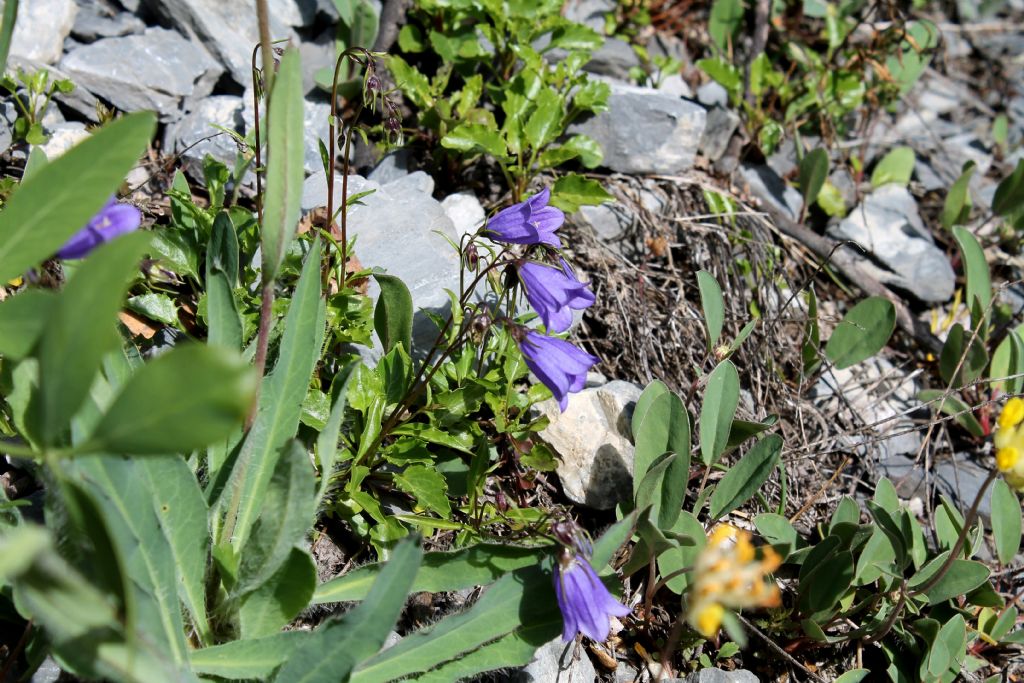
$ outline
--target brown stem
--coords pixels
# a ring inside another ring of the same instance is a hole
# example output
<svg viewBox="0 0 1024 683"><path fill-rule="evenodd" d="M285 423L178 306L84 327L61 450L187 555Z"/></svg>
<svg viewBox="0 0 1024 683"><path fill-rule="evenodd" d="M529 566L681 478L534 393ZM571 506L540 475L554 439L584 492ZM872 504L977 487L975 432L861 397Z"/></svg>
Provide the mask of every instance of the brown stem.
<svg viewBox="0 0 1024 683"><path fill-rule="evenodd" d="M263 378L268 350L272 318L272 310L275 292L273 280L264 282L261 294L261 304L257 346L254 362L258 378ZM245 429L247 430L251 427L256 415L259 398L260 387L262 382L257 384L252 406L246 421Z"/></svg>
<svg viewBox="0 0 1024 683"><path fill-rule="evenodd" d="M272 89L272 85L274 74L274 64L268 7L267 0L256 0L257 17L259 29L260 45L262 49L262 53L264 89L264 93L270 93Z"/></svg>
<svg viewBox="0 0 1024 683"><path fill-rule="evenodd" d="M255 153L256 197L256 205L259 225L262 225L263 219L262 184L261 137L260 130L259 89L257 88L258 76L256 64L256 55L260 48L260 43L253 47L251 58L251 69L253 84L254 137Z"/></svg>
<svg viewBox="0 0 1024 683"><path fill-rule="evenodd" d="M8 674L27 644L33 625L33 620L29 619L19 640L15 646L11 651L0 673L0 683L6 682Z"/></svg>

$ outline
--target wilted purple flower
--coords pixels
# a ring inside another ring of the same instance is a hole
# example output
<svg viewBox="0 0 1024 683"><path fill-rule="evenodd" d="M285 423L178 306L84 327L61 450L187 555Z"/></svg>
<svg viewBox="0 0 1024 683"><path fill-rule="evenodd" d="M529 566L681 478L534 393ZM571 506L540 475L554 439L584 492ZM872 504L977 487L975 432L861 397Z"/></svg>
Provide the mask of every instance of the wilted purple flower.
<svg viewBox="0 0 1024 683"><path fill-rule="evenodd" d="M141 220L141 212L134 206L119 203L112 196L102 209L80 230L66 242L55 255L62 259L81 259L101 244L109 241L120 235L133 231L139 227Z"/></svg>
<svg viewBox="0 0 1024 683"><path fill-rule="evenodd" d="M506 208L496 214L486 225L486 231L494 241L518 244L547 244L556 248L561 248L561 243L555 232L564 222L564 213L556 208L547 206L551 192L546 188L527 200Z"/></svg>
<svg viewBox="0 0 1024 683"><path fill-rule="evenodd" d="M555 569L554 584L558 605L562 613L564 626L562 637L564 641L572 640L578 632L597 642L602 642L608 637L610 616L622 617L631 613L630 609L618 601L611 595L585 557L563 550Z"/></svg>
<svg viewBox="0 0 1024 683"><path fill-rule="evenodd" d="M540 317L548 331L563 332L570 327L572 320L572 310L582 310L592 305L595 301L595 297L586 284L579 281L565 260L560 258L562 269L551 267L532 261L521 261L518 270L520 279L523 283L528 301Z"/></svg>
<svg viewBox="0 0 1024 683"><path fill-rule="evenodd" d="M584 387L587 371L598 362L598 358L577 348L570 343L556 337L546 336L533 331L518 332L519 346L528 367L552 393L562 411L566 410L569 393L581 391Z"/></svg>

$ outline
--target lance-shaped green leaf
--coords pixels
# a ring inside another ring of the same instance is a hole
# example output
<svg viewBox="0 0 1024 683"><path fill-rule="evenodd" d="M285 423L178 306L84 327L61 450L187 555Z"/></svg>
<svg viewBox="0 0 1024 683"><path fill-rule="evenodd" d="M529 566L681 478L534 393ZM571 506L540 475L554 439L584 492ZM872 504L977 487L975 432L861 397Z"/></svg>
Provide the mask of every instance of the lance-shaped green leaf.
<svg viewBox="0 0 1024 683"><path fill-rule="evenodd" d="M231 680L248 679L266 680L303 642L314 637L314 632L304 630L282 631L267 637L233 641L193 651L190 660L193 671L197 673Z"/></svg>
<svg viewBox="0 0 1024 683"><path fill-rule="evenodd" d="M6 72L6 64L13 36L18 8L19 4L19 0L5 0L3 13L0 25L0 73Z"/></svg>
<svg viewBox="0 0 1024 683"><path fill-rule="evenodd" d="M7 359L18 360L30 353L39 338L51 312L58 300L57 296L51 291L28 289L0 302L0 355Z"/></svg>
<svg viewBox="0 0 1024 683"><path fill-rule="evenodd" d="M736 368L730 361L726 360L719 364L712 372L708 379L701 411L699 430L702 458L705 465L709 466L718 460L726 448L733 420L739 400L739 380Z"/></svg>
<svg viewBox="0 0 1024 683"><path fill-rule="evenodd" d="M839 369L844 369L865 360L881 350L887 342L895 328L896 315L894 306L889 300L876 296L861 301L848 312L833 332L826 345L825 355Z"/></svg>
<svg viewBox="0 0 1024 683"><path fill-rule="evenodd" d="M408 288L400 278L382 273L375 273L374 277L380 287L380 293L374 313L374 326L386 354L398 343L403 344L407 353L411 352L411 340L413 316L413 304L411 294Z"/></svg>
<svg viewBox="0 0 1024 683"><path fill-rule="evenodd" d="M290 623L308 605L314 591L317 580L317 568L308 551L292 546L287 557L274 574L243 598L237 613L242 639L258 638L271 635Z"/></svg>
<svg viewBox="0 0 1024 683"><path fill-rule="evenodd" d="M86 443L75 449L79 452L109 452L139 455L186 453L227 437L240 425L252 401L256 385L255 372L237 353L222 348L197 344L188 344L173 349L148 363L135 373L107 411Z"/></svg>
<svg viewBox="0 0 1024 683"><path fill-rule="evenodd" d="M772 434L757 443L734 465L729 470L716 486L710 500L710 518L717 519L734 510L751 498L768 478L778 462L783 443L780 436Z"/></svg>
<svg viewBox="0 0 1024 683"><path fill-rule="evenodd" d="M205 268L206 302L206 317L208 324L208 343L232 349L240 349L242 342L242 323L233 291L238 279L238 243L236 233L227 213L221 212L215 219L207 251Z"/></svg>
<svg viewBox="0 0 1024 683"><path fill-rule="evenodd" d="M43 443L52 446L61 442L72 417L84 401L104 355L117 347L118 339L115 322L127 288L130 275L137 271L139 260L148 242L147 233L133 233L118 238L96 249L69 280L44 328L38 348L40 390L35 397L33 422Z"/></svg>
<svg viewBox="0 0 1024 683"><path fill-rule="evenodd" d="M979 331L979 337L982 341L987 338L987 326L991 315L992 289L990 273L983 249L974 234L962 227L956 225L953 229L954 237L961 252L965 272L966 286L966 303L971 313L972 326L976 328L983 325Z"/></svg>
<svg viewBox="0 0 1024 683"><path fill-rule="evenodd" d="M348 401L348 389L350 382L355 375L354 369L359 366L356 361L348 365L337 375L332 383L330 394L333 400L330 412L324 428L319 433L316 443L316 452L320 470L320 482L318 487L317 500L317 506L326 494L337 457L338 443L342 422Z"/></svg>
<svg viewBox="0 0 1024 683"><path fill-rule="evenodd" d="M264 206L262 232L263 280L268 283L274 279L295 232L300 215L300 202L304 177L304 111L300 55L296 48L288 48L282 56L270 98L266 197Z"/></svg>
<svg viewBox="0 0 1024 683"><path fill-rule="evenodd" d="M264 378L256 417L237 458L222 501L225 514L223 529L219 538L220 542L230 541L236 553L242 547L259 512L260 505L282 449L295 435L298 428L302 402L307 394L310 378L319 359L326 323L326 307L320 295L320 242L315 241L309 253L284 322L284 328L277 361L271 374Z"/></svg>
<svg viewBox="0 0 1024 683"><path fill-rule="evenodd" d="M803 196L805 209L815 202L828 176L829 164L829 159L827 151L821 148L816 148L804 156L800 163L798 180L801 192Z"/></svg>
<svg viewBox="0 0 1024 683"><path fill-rule="evenodd" d="M145 150L155 128L155 118L150 112L128 115L107 125L57 159L38 170L11 195L0 214L0 282L5 282L22 274L53 254L101 209Z"/></svg>

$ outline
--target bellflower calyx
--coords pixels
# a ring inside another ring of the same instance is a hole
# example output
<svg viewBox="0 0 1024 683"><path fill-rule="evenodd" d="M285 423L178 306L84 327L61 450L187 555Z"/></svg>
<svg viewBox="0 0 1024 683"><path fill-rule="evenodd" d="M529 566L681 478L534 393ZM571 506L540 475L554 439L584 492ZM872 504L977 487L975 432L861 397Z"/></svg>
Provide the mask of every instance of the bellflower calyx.
<svg viewBox="0 0 1024 683"><path fill-rule="evenodd" d="M518 244L546 244L556 248L561 248L561 242L555 232L564 222L564 214L561 210L547 205L550 198L550 190L546 188L527 200L501 210L487 222L485 231L490 238L499 242Z"/></svg>
<svg viewBox="0 0 1024 683"><path fill-rule="evenodd" d="M519 346L528 367L552 393L562 412L567 408L568 394L582 390L585 385L587 371L598 362L598 358L557 337L548 336L532 331L518 333Z"/></svg>
<svg viewBox="0 0 1024 683"><path fill-rule="evenodd" d="M55 257L67 260L83 258L99 245L109 241L120 235L136 230L141 222L141 212L134 206L119 203L112 196L101 210L80 230L67 241L57 253Z"/></svg>
<svg viewBox="0 0 1024 683"><path fill-rule="evenodd" d="M520 262L518 269L519 278L523 283L528 301L540 317L548 331L561 332L567 331L572 322L572 310L582 310L592 305L595 301L595 297L586 284L579 281L565 260L561 259L561 269L551 267L532 261Z"/></svg>

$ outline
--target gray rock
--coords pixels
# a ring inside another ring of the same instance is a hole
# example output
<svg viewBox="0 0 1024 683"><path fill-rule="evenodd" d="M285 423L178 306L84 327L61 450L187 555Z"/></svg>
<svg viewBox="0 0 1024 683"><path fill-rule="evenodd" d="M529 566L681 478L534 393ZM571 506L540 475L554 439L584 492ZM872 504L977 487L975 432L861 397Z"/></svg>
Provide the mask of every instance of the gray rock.
<svg viewBox="0 0 1024 683"><path fill-rule="evenodd" d="M642 391L640 387L625 381L614 381L600 387L584 390L571 396L565 412L560 413L554 400L545 401L537 407L551 420L548 426L539 436L550 445L559 457L557 472L567 497L575 503L602 510L612 509L620 501L631 495L634 448L629 438L632 411Z"/></svg>
<svg viewBox="0 0 1024 683"><path fill-rule="evenodd" d="M79 8L70 33L75 39L84 43L89 43L100 39L142 33L146 30L145 23L133 14L128 12L119 11L101 0L79 0Z"/></svg>
<svg viewBox="0 0 1024 683"><path fill-rule="evenodd" d="M164 140L164 148L168 151L181 154L187 168L194 177L202 177L202 163L207 154L233 168L238 150L237 143L227 134L214 127L215 125L241 133L243 128L242 110L244 103L241 97L228 95L218 95L202 99L194 109L166 129Z"/></svg>
<svg viewBox="0 0 1024 683"><path fill-rule="evenodd" d="M317 0L268 0L268 9L270 14L285 24L292 27L304 27L313 24L317 11Z"/></svg>
<svg viewBox="0 0 1024 683"><path fill-rule="evenodd" d="M356 254L365 268L380 267L401 278L410 289L416 314L414 320L413 340L414 352L421 351L436 338L437 329L421 309L443 314L448 311L449 300L444 288L459 291L459 256L442 235L458 243L459 235L441 203L432 198L433 182L427 174L419 171L384 185L353 175L349 177L349 193L376 190L361 199L362 204L351 207L348 214L348 237L357 239ZM326 182L322 171L307 178L303 189L302 208L306 211L326 204ZM341 201L341 176L334 176L336 207ZM369 294L375 297L379 291L371 279Z"/></svg>
<svg viewBox="0 0 1024 683"><path fill-rule="evenodd" d="M48 655L40 665L38 669L34 672L31 679L31 683L56 683L61 677L62 671L53 658Z"/></svg>
<svg viewBox="0 0 1024 683"><path fill-rule="evenodd" d="M11 145L13 141L13 126L14 122L17 118L17 113L16 106L7 99L0 104L0 153L7 150Z"/></svg>
<svg viewBox="0 0 1024 683"><path fill-rule="evenodd" d="M919 216L916 203L905 187L891 183L874 190L846 219L829 227L829 233L836 238L856 241L872 255L872 261L865 261L862 265L883 282L908 291L922 301L930 303L944 302L952 296L955 285L955 274L943 251L936 247L930 234Z"/></svg>
<svg viewBox="0 0 1024 683"><path fill-rule="evenodd" d="M845 167L837 167L829 176L829 181L836 187L843 199L847 207L855 205L857 194L857 186L853 177Z"/></svg>
<svg viewBox="0 0 1024 683"><path fill-rule="evenodd" d="M705 157L713 161L719 160L725 152L732 137L740 122L739 116L735 112L719 106L708 109L706 126L702 135L699 148Z"/></svg>
<svg viewBox="0 0 1024 683"><path fill-rule="evenodd" d="M641 61L629 43L617 38L607 38L599 49L593 53L590 61L584 66L585 70L591 73L618 79L627 82L631 80L630 69L641 66Z"/></svg>
<svg viewBox="0 0 1024 683"><path fill-rule="evenodd" d="M622 238L635 219L634 215L624 207L620 205L600 205L598 206L582 206L575 218L579 222L590 227L599 238L606 244L613 244Z"/></svg>
<svg viewBox="0 0 1024 683"><path fill-rule="evenodd" d="M741 176L749 186L752 194L771 203L778 209L794 220L798 219L803 203L802 196L798 190L790 186L769 167L765 165L759 165L743 164L740 169Z"/></svg>
<svg viewBox="0 0 1024 683"><path fill-rule="evenodd" d="M221 68L201 47L191 43L176 32L161 28L148 28L144 34L104 39L76 49L64 57L60 65L74 81L124 111L155 110L166 123L180 116L179 105L184 98L196 100L209 95L222 72Z"/></svg>
<svg viewBox="0 0 1024 683"><path fill-rule="evenodd" d="M50 64L56 63L60 59L63 52L64 41L70 34L78 8L74 0L22 0L18 7L17 18L10 48L10 54Z"/></svg>
<svg viewBox="0 0 1024 683"><path fill-rule="evenodd" d="M319 149L319 144L322 139L326 145L329 140L329 120L331 108L329 103L307 99L304 102L304 166L307 174L319 172L322 174L324 166ZM337 156L341 157L340 149Z"/></svg>
<svg viewBox="0 0 1024 683"><path fill-rule="evenodd" d="M699 102L709 107L715 106L728 107L728 91L721 85L714 81L709 81L698 88L696 94Z"/></svg>
<svg viewBox="0 0 1024 683"><path fill-rule="evenodd" d="M980 464L968 454L958 452L954 457L936 461L933 469L935 482L940 492L945 494L957 504L961 511L967 510L972 504L990 472L991 464L994 457L992 453L980 456L988 462L987 467ZM983 498L978 510L980 518L987 522L991 515L991 489Z"/></svg>
<svg viewBox="0 0 1024 683"><path fill-rule="evenodd" d="M597 673L585 650L574 641L565 644L559 637L538 648L532 661L521 670L516 672L509 678L515 683L590 683L597 680Z"/></svg>
<svg viewBox="0 0 1024 683"><path fill-rule="evenodd" d="M251 4L240 0L146 0L146 5L159 17L168 22L183 34L202 44L226 68L237 83L246 86L252 84L251 69L252 49L260 41L256 14ZM274 39L290 38L292 33L278 16L271 12L270 21L270 32Z"/></svg>
<svg viewBox="0 0 1024 683"><path fill-rule="evenodd" d="M692 98L693 93L688 83L682 77L679 73L673 73L664 77L657 88L662 92L680 97Z"/></svg>
<svg viewBox="0 0 1024 683"><path fill-rule="evenodd" d="M599 32L604 34L605 20L605 15L616 10L616 0L570 0L566 4L564 11L564 16L574 22L583 24Z"/></svg>
<svg viewBox="0 0 1024 683"><path fill-rule="evenodd" d="M85 124L78 122L62 122L48 128L49 140L40 147L50 161L55 159L89 136Z"/></svg>
<svg viewBox="0 0 1024 683"><path fill-rule="evenodd" d="M729 671L716 668L707 668L691 674L681 680L685 683L760 683L760 679L750 671L739 669Z"/></svg>
<svg viewBox="0 0 1024 683"><path fill-rule="evenodd" d="M486 212L475 194L468 192L464 192L451 195L442 200L441 204L456 230L457 234L461 236L474 233L482 224L486 216Z"/></svg>
<svg viewBox="0 0 1024 683"><path fill-rule="evenodd" d="M706 111L699 105L653 89L613 83L608 103L610 110L570 126L569 132L589 135L601 145L604 153L603 165L617 172L638 174L649 173L672 174L682 172L692 166L699 141L705 126Z"/></svg>
<svg viewBox="0 0 1024 683"><path fill-rule="evenodd" d="M410 155L408 149L404 148L400 148L389 152L384 155L369 174L368 178L381 184L385 184L404 176L409 173L409 167Z"/></svg>

